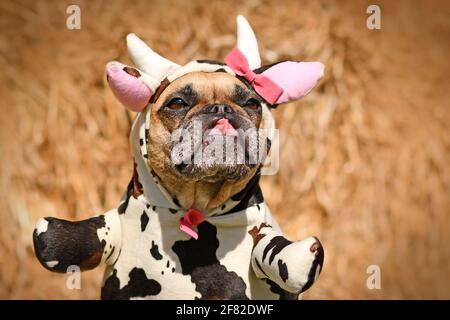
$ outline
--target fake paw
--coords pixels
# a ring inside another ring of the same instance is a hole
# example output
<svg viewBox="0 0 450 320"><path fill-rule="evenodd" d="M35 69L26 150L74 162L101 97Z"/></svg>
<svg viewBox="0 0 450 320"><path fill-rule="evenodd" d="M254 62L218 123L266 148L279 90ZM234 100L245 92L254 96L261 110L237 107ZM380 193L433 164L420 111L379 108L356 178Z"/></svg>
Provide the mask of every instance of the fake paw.
<svg viewBox="0 0 450 320"><path fill-rule="evenodd" d="M317 279L322 269L324 258L324 250L319 240L315 237L309 237L301 241L292 242L279 233L273 230L271 226L262 223L258 229L256 226L248 232L253 236L254 242L254 246L251 263L258 278L266 278L271 280L277 284L283 289L292 293L300 293L306 291Z"/></svg>
<svg viewBox="0 0 450 320"><path fill-rule="evenodd" d="M70 266L75 266L79 267L81 271L93 269L106 260L114 257L119 249L115 250L113 234L109 224L108 225L104 215L100 215L86 220L74 222L48 217L39 219L33 234L33 242L36 256L42 265L47 269L51 271L65 273ZM105 217L111 217L111 214Z"/></svg>

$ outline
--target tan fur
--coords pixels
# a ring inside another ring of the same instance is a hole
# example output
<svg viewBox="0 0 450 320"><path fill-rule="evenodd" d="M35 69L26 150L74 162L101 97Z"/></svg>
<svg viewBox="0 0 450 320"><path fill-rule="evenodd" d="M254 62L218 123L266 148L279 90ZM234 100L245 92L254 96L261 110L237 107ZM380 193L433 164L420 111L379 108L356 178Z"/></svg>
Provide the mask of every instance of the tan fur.
<svg viewBox="0 0 450 320"><path fill-rule="evenodd" d="M201 211L218 207L232 196L242 190L256 172L256 168L252 169L245 177L238 181L231 181L225 180L217 182L195 181L185 178L170 166L170 151L168 147L170 140L170 133L181 125L179 119L162 119L158 113L159 109L170 94L191 82L198 94L198 103L187 113L186 118L207 104L216 103L229 103L236 112L243 114L244 110L230 99L235 84L246 88L244 84L235 77L225 73L208 73L194 72L179 78L169 85L161 94L151 110L151 127L149 137L150 141L149 146L149 164L159 177L163 185L171 195L176 197L184 208L195 208ZM258 128L262 119L255 119L255 124Z"/></svg>

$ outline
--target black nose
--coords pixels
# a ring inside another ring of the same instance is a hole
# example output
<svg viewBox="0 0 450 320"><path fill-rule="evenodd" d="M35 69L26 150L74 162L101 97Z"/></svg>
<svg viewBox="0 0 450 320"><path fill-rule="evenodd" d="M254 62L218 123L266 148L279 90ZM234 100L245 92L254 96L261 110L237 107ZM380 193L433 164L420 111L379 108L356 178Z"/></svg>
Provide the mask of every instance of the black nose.
<svg viewBox="0 0 450 320"><path fill-rule="evenodd" d="M214 104L207 106L204 111L206 113L234 113L234 109L230 106L226 104Z"/></svg>

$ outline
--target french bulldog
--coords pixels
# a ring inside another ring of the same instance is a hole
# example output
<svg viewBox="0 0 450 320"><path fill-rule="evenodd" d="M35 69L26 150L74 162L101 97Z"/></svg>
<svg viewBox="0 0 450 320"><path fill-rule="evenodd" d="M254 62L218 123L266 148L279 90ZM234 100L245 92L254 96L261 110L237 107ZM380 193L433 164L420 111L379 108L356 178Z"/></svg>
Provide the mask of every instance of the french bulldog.
<svg viewBox="0 0 450 320"><path fill-rule="evenodd" d="M116 62L107 63L107 80L114 94L122 104L137 114L130 133L130 141L133 158L133 176L117 208L86 220L74 222L48 217L39 219L33 234L35 253L42 265L50 271L87 270L106 264L101 293L102 299L296 299L315 282L321 271L324 258L323 246L315 236L299 241L291 241L285 238L264 200L259 184L263 165L268 156L275 128L271 108L301 98L311 90L323 75L323 65L317 62L299 62L287 61L262 67L255 35L245 17L237 16L238 34L237 45L223 61L197 60L181 66L158 55L134 34L127 35L127 46L135 68Z"/></svg>

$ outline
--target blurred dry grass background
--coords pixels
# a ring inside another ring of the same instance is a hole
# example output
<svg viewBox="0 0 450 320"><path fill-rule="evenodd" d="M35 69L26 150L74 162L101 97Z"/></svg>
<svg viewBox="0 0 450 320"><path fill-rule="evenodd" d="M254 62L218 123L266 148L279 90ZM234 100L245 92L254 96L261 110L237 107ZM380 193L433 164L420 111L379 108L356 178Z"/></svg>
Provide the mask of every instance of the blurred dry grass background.
<svg viewBox="0 0 450 320"><path fill-rule="evenodd" d="M0 298L98 298L102 269L83 274L81 291L65 289L65 276L46 272L34 258L31 240L33 226L38 217L50 215L71 219L82 219L115 206L131 175L131 162L127 138L133 116L118 104L105 84L104 64L113 58L129 64L124 41L126 33L135 32L160 53L181 64L196 58L222 59L235 44L235 14L245 14L257 33L264 63L285 59L319 60L326 64L326 75L318 88L302 101L274 110L281 133L281 167L278 175L263 178L264 195L282 227L291 238L299 238L312 234L319 236L326 249L325 268L317 284L306 294L305 298L450 298L450 92L450 4L446 1L374 1L382 8L382 30L366 30L366 8L373 1L200 1L75 1L81 6L82 29L71 31L65 28L66 8L73 1L0 1L0 155ZM380 265L382 274L382 290L368 290L366 286L366 268L373 264Z"/></svg>

